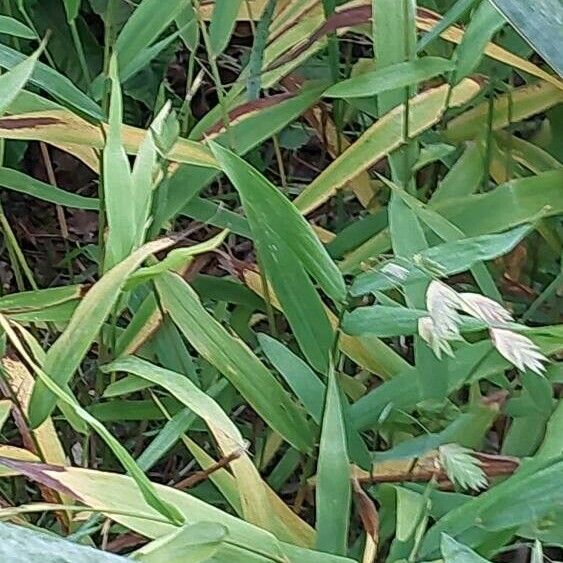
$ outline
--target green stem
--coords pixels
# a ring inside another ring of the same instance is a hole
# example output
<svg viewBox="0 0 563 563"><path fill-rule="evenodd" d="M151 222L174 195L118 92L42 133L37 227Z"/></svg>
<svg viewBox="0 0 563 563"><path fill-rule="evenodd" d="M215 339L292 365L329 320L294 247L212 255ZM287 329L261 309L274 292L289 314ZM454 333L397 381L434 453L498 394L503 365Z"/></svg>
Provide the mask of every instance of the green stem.
<svg viewBox="0 0 563 563"><path fill-rule="evenodd" d="M72 20L69 25L75 49L77 53L83 76L86 82L87 87L89 87L91 83L91 77L82 43L78 32L75 20Z"/></svg>

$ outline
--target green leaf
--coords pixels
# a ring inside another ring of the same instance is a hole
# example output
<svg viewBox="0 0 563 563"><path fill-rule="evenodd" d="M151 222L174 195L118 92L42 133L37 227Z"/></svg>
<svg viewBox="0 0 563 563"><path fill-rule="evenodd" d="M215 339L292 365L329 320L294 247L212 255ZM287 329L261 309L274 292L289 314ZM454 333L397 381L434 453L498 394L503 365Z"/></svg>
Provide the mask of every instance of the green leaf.
<svg viewBox="0 0 563 563"><path fill-rule="evenodd" d="M81 0L63 0L65 11L67 18L67 22L71 23L77 18L80 8L81 4Z"/></svg>
<svg viewBox="0 0 563 563"><path fill-rule="evenodd" d="M394 89L418 84L419 82L426 81L454 69L454 63L447 59L436 57L425 57L418 60L394 64L383 69L365 73L340 82L332 86L325 92L323 96L334 98L351 98L375 95Z"/></svg>
<svg viewBox="0 0 563 563"><path fill-rule="evenodd" d="M26 25L12 17L1 15L0 18L0 34L4 34L31 40L37 39L35 32Z"/></svg>
<svg viewBox="0 0 563 563"><path fill-rule="evenodd" d="M469 142L463 154L446 175L435 190L430 201L430 205L432 206L448 199L453 199L470 195L476 192L478 188L481 184L484 173L484 162L478 142Z"/></svg>
<svg viewBox="0 0 563 563"><path fill-rule="evenodd" d="M351 291L353 295L361 295L365 293L390 289L399 285L407 285L412 282L423 279L428 279L428 273L419 268L416 264L427 264L435 266L442 276L454 275L470 269L479 262L491 260L506 254L515 248L531 231L531 227L527 224L506 232L495 235L485 235L443 243L417 253L417 263L414 262L414 256L408 261L395 262L404 270L404 276L400 280L392 277L385 269L361 274L355 280Z"/></svg>
<svg viewBox="0 0 563 563"><path fill-rule="evenodd" d="M326 392L326 387L317 374L300 358L280 342L264 333L260 333L258 337L262 350L272 364L283 377L292 390L301 401L307 411L317 424L321 423L323 407L322 399Z"/></svg>
<svg viewBox="0 0 563 563"><path fill-rule="evenodd" d="M65 540L54 534L40 532L23 526L6 523L0 523L0 559L5 562L16 563L27 563L40 560L44 563L59 563L64 560L69 561L79 561L85 563L124 563L128 560L123 557Z"/></svg>
<svg viewBox="0 0 563 563"><path fill-rule="evenodd" d="M485 49L495 33L501 29L505 23L504 19L490 3L489 0L482 0L481 3L475 11L465 32L462 40L455 52L456 68L453 80L454 84L456 84L473 72L479 64L484 54Z"/></svg>
<svg viewBox="0 0 563 563"><path fill-rule="evenodd" d="M218 404L201 390L185 376L155 365L136 357L128 357L116 361L103 368L105 372L123 371L140 377L169 391L172 395L205 421L225 457L239 452L240 456L229 464L237 480L239 493L244 513L245 519L268 530L271 526L269 504L266 498L264 485L256 469L245 452L245 446L243 438L236 426Z"/></svg>
<svg viewBox="0 0 563 563"><path fill-rule="evenodd" d="M313 437L310 426L300 409L272 375L244 343L231 335L205 310L194 291L184 280L173 274L163 274L155 283L163 306L177 326L195 349L224 375L267 423L297 449L304 452L309 452L313 444Z"/></svg>
<svg viewBox="0 0 563 563"><path fill-rule="evenodd" d="M286 243L301 261L307 271L319 284L328 296L338 303L344 299L346 291L344 281L338 269L308 223L284 195L262 175L241 158L216 143L212 143L211 148L222 168L239 192L246 211L257 215L254 219L264 219L264 224L253 224L256 231L267 224L271 225L273 230L285 239Z"/></svg>
<svg viewBox="0 0 563 563"><path fill-rule="evenodd" d="M445 563L489 563L488 561L480 556L468 547L458 542L444 532L441 537L441 552Z"/></svg>
<svg viewBox="0 0 563 563"><path fill-rule="evenodd" d="M563 212L563 191L559 189L563 178L563 170L556 170L534 176L512 180L487 193L474 195L447 201L435 206L435 210L459 228L468 236L475 236L490 233L497 233L515 227L524 223L536 221L539 216L553 216ZM491 209L495 209L495 213L490 213Z"/></svg>
<svg viewBox="0 0 563 563"><path fill-rule="evenodd" d="M0 115L4 114L6 110L14 101L30 79L35 68L43 47L42 47L28 58L20 62L11 68L7 73L0 76Z"/></svg>
<svg viewBox="0 0 563 563"><path fill-rule="evenodd" d="M546 516L560 506L563 501L563 491L559 484L559 477L563 468L563 459L559 457L544 461L529 461L520 468L517 473L478 497L449 512L436 523L427 533L421 545L420 558L431 559L437 555L442 532L446 532L458 541L472 548L478 547L489 538L501 537L504 531L511 534L520 525L534 522L538 523Z"/></svg>
<svg viewBox="0 0 563 563"><path fill-rule="evenodd" d="M139 206L136 202L136 191L127 154L124 148L122 136L123 102L117 74L117 61L114 55L110 63L111 93L109 116L109 123L103 155L103 177L104 205L108 228L107 240L105 245L104 270L108 270L125 258L133 249L137 238L136 231L141 226L136 220L136 211ZM146 145L141 145L140 152L146 151Z"/></svg>
<svg viewBox="0 0 563 563"><path fill-rule="evenodd" d="M103 115L100 107L90 98L75 86L69 79L50 67L38 61L30 78L31 83L43 89L49 93L56 99L62 103L97 120L102 119ZM24 61L26 57L17 51L5 45L0 44L0 67L10 70Z"/></svg>
<svg viewBox="0 0 563 563"><path fill-rule="evenodd" d="M106 511L112 520L149 538L159 538L178 531L178 527L167 522L154 511L141 495L134 481L129 477L114 473L67 467L41 466L36 470L36 480L64 490L80 499L85 506L95 507L100 512ZM229 531L224 553L220 553L221 561L252 561L251 557L258 556L258 562L269 561L305 561L313 563L352 563L353 560L314 551L279 541L274 535L233 516L201 500L195 496L171 487L155 484L154 486L159 496L179 509L188 525L204 522L212 522L224 526Z"/></svg>
<svg viewBox="0 0 563 563"><path fill-rule="evenodd" d="M212 143L211 148L228 177L240 193L253 235L253 239L257 248L259 260L304 353L311 364L320 372L326 372L329 353L333 339L333 332L321 300L309 278L310 275L335 302L341 303L345 296L344 282L341 274L310 226L284 195L265 178L238 156L217 144Z"/></svg>
<svg viewBox="0 0 563 563"><path fill-rule="evenodd" d="M561 3L557 0L536 0L532 3L523 2L516 0L490 0L520 35L524 38L559 75L563 75L563 57L560 47L563 42L563 26L560 18L561 10Z"/></svg>
<svg viewBox="0 0 563 563"><path fill-rule="evenodd" d="M442 33L459 20L465 13L469 11L478 0L457 0L450 8L436 23L433 28L421 37L417 46L417 52L423 51L431 42L440 37Z"/></svg>
<svg viewBox="0 0 563 563"><path fill-rule="evenodd" d="M513 89L510 93L500 95L495 97L491 115L491 109L488 99L449 121L446 129L445 136L446 141L455 143L466 140L473 140L479 138L489 127L488 122L492 122L490 126L494 131L507 127L512 123L517 123L527 118L540 113L563 102L563 90L547 82L540 82Z"/></svg>
<svg viewBox="0 0 563 563"><path fill-rule="evenodd" d="M209 40L210 56L215 57L221 54L228 44L230 40L232 32L235 26L239 10L243 0L216 0L209 29Z"/></svg>
<svg viewBox="0 0 563 563"><path fill-rule="evenodd" d="M389 112L368 129L306 188L294 202L296 206L305 215L328 200L340 188L387 155L404 145L405 106L399 106ZM446 85L426 91L416 96L410 101L409 112L409 134L413 138L431 127L441 119L448 96L449 87ZM461 105L475 96L480 88L475 81L467 79L454 88L450 101L451 106Z"/></svg>
<svg viewBox="0 0 563 563"><path fill-rule="evenodd" d="M166 28L172 24L177 16L192 3L188 0L179 0L164 4L159 0L142 0L133 13L127 20L120 32L115 43L115 50L120 71L126 69L139 55L147 50ZM150 63L150 59L146 59L146 63Z"/></svg>
<svg viewBox="0 0 563 563"><path fill-rule="evenodd" d="M196 563L208 561L220 550L221 545L228 537L228 530L220 524L212 522L201 522L196 524L184 526L170 534L154 540L132 554L131 559L145 563L160 563L164 560L168 563L184 563L188 557L191 563Z"/></svg>
<svg viewBox="0 0 563 563"><path fill-rule="evenodd" d="M99 207L99 202L97 198L85 197L75 193L66 191L55 186L40 181L19 171L3 167L0 167L0 186L7 189L29 195L38 199L59 205L78 209L98 211Z"/></svg>
<svg viewBox="0 0 563 563"><path fill-rule="evenodd" d="M324 86L312 85L304 85L303 89L296 95L283 100L276 104L268 106L256 112L249 112L244 119L231 123L230 127L231 135L224 131L218 135L216 140L227 144L238 154L243 155L283 129L287 125L297 118L312 105L316 103L324 90ZM162 216L155 219L158 225L163 224L183 210L191 198L190 207L196 204L195 195L214 179L218 172L208 169L198 168L191 166L182 166L174 173L169 182L169 195L166 207L162 212ZM210 127L214 126L217 122L205 123L202 119L195 126L190 135L190 139L200 139L207 135ZM215 207L210 210L206 220L211 220L227 210ZM198 203L201 211L201 204L212 204L210 200L199 199ZM242 217L228 212L240 221ZM248 230L242 236L250 237ZM192 186L186 191L186 185ZM217 225L224 228L224 225Z"/></svg>
<svg viewBox="0 0 563 563"><path fill-rule="evenodd" d="M121 290L127 279L141 264L150 255L164 250L176 242L173 238L165 238L145 245L133 253L126 259L104 275L87 293L74 313L67 327L47 352L44 370L51 379L61 387L66 385L80 364L96 337L104 322L117 302ZM50 414L56 403L56 397L45 386L42 382L38 381L34 387L30 402L29 413L30 424L36 429Z"/></svg>
<svg viewBox="0 0 563 563"><path fill-rule="evenodd" d="M322 551L339 555L345 555L347 551L349 524L350 520L351 496L350 464L348 457L345 424L342 410L340 394L334 370L330 369L329 374L319 450L317 469L316 494L316 528L317 532L316 547Z"/></svg>

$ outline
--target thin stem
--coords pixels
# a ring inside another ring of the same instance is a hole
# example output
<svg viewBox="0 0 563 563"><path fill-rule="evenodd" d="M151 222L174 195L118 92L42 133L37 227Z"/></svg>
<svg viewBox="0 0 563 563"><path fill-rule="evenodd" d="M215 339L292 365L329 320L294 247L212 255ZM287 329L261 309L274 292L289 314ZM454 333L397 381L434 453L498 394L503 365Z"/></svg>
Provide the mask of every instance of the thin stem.
<svg viewBox="0 0 563 563"><path fill-rule="evenodd" d="M216 56L213 54L206 25L201 17L199 8L200 8L199 0L194 0L195 7L198 15L198 19L202 36L207 53L212 75L217 91L218 99L222 114L223 121L229 141L230 148L234 148L234 140L231 129L228 108L224 89L221 81L219 69L217 62Z"/></svg>
<svg viewBox="0 0 563 563"><path fill-rule="evenodd" d="M83 76L86 82L86 85L89 87L91 83L91 75L88 66L83 46L77 28L75 20L72 20L69 25L75 49L77 53Z"/></svg>

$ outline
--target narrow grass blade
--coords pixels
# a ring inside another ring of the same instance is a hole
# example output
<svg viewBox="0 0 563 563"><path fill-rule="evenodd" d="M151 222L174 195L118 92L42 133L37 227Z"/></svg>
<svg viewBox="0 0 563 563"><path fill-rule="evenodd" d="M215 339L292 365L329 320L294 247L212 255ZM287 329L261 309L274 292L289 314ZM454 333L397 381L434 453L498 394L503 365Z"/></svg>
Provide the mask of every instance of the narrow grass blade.
<svg viewBox="0 0 563 563"><path fill-rule="evenodd" d="M209 29L209 39L210 55L216 57L221 54L229 42L233 30L235 26L242 0L216 0Z"/></svg>
<svg viewBox="0 0 563 563"><path fill-rule="evenodd" d="M118 300L120 291L127 279L142 263L148 256L166 249L177 241L171 238L165 238L145 245L136 251L101 278L88 292L77 308L67 327L48 351L43 369L58 386L66 385L78 367L97 336L103 324ZM30 425L35 429L49 416L56 404L58 398L39 380L33 390L29 410Z"/></svg>
<svg viewBox="0 0 563 563"><path fill-rule="evenodd" d="M31 83L45 90L62 103L94 119L101 119L103 115L99 106L90 98L80 90L66 77L45 64L38 62L30 78ZM0 67L10 70L24 61L27 57L17 51L5 45L0 44Z"/></svg>
<svg viewBox="0 0 563 563"><path fill-rule="evenodd" d="M340 394L334 371L330 369L323 418L317 471L316 494L316 528L317 532L316 545L317 549L338 555L345 555L347 551L348 536L351 502L351 489L350 468L348 456L344 416L342 411Z"/></svg>
<svg viewBox="0 0 563 563"><path fill-rule="evenodd" d="M336 160L325 169L301 194L294 202L296 206L302 213L307 214L328 200L336 191L379 160L404 144L404 131L405 109L403 105L390 112L372 126ZM441 119L448 96L448 86L443 86L420 94L411 100L409 111L409 131L411 136L417 135L429 128ZM476 95L480 89L477 83L471 80L465 80L453 91L451 105L455 106L464 104Z"/></svg>
<svg viewBox="0 0 563 563"><path fill-rule="evenodd" d="M438 57L425 57L415 61L397 63L379 70L365 73L341 82L331 87L325 92L323 96L334 98L348 98L363 97L380 94L387 91L416 85L420 82L429 80L452 70L456 66L450 60Z"/></svg>
<svg viewBox="0 0 563 563"><path fill-rule="evenodd" d="M204 420L220 447L224 457L235 454L239 456L231 462L230 466L235 476L245 519L263 528L272 530L271 511L266 495L263 482L245 450L244 440L239 430L217 403L183 375L167 370L136 357L127 357L105 366L104 371L122 371L133 374L162 387L167 390L193 412Z"/></svg>
<svg viewBox="0 0 563 563"><path fill-rule="evenodd" d="M272 375L244 343L231 335L205 310L192 288L181 278L173 274L165 274L155 282L163 307L187 339L202 355L206 360L215 365L269 425L299 450L305 452L310 452L314 441L311 429L301 410Z"/></svg>
<svg viewBox="0 0 563 563"><path fill-rule="evenodd" d="M477 8L464 34L463 39L455 52L456 68L453 79L453 83L456 84L475 70L484 55L487 46L494 35L497 32L505 25L505 20L491 4L488 0L484 0Z"/></svg>

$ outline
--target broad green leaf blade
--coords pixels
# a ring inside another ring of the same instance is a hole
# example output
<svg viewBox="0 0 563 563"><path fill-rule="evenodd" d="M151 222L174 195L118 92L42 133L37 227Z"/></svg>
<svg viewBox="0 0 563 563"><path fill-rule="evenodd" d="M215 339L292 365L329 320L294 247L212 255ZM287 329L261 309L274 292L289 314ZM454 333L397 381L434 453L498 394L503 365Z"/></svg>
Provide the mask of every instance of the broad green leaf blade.
<svg viewBox="0 0 563 563"><path fill-rule="evenodd" d="M331 346L334 340L334 332L329 320L323 303L302 263L286 242L287 238L282 238L256 215L248 209L247 213L251 223L255 228L254 239L258 254L259 262L287 319L303 353L311 365L321 373L326 373ZM259 225L260 231L256 231Z"/></svg>
<svg viewBox="0 0 563 563"><path fill-rule="evenodd" d="M97 120L102 119L103 115L99 106L90 98L75 86L69 79L50 67L38 61L30 79L31 83L45 90L62 103L88 116ZM24 55L6 45L0 44L0 67L10 70L27 58Z"/></svg>
<svg viewBox="0 0 563 563"><path fill-rule="evenodd" d="M441 552L445 563L489 563L488 561L480 556L468 547L456 541L448 535L444 533L441 540Z"/></svg>
<svg viewBox="0 0 563 563"><path fill-rule="evenodd" d="M404 131L405 109L402 105L388 113L371 127L337 159L322 172L300 195L295 201L295 205L303 214L307 214L328 200L335 192L378 161L404 144ZM448 96L448 85L423 92L411 100L409 110L409 134L415 136L428 129L441 119ZM450 107L464 104L476 95L481 90L477 83L469 79L459 84L452 92Z"/></svg>
<svg viewBox="0 0 563 563"><path fill-rule="evenodd" d="M5 562L16 563L28 563L32 561L41 561L45 563L58 563L64 560L69 561L79 561L85 563L124 563L128 560L123 557L68 541L52 534L44 533L22 526L18 526L7 523L0 523L0 559Z"/></svg>
<svg viewBox="0 0 563 563"><path fill-rule="evenodd" d="M226 47L230 40L232 32L235 26L238 13L243 0L216 0L211 21L209 28L209 40L210 56L215 57L221 54Z"/></svg>
<svg viewBox="0 0 563 563"><path fill-rule="evenodd" d="M49 184L40 181L19 171L3 167L0 167L0 185L4 188L29 195L38 199L67 207L86 210L92 210L97 211L99 208L99 202L97 198L85 197L75 193L66 191Z"/></svg>
<svg viewBox="0 0 563 563"><path fill-rule="evenodd" d="M475 11L465 32L462 40L455 53L456 67L453 80L454 84L458 84L463 79L473 72L479 64L492 37L502 28L505 23L504 19L494 7L490 4L489 0L482 0L481 3Z"/></svg>
<svg viewBox="0 0 563 563"><path fill-rule="evenodd" d="M350 464L348 457L346 433L340 395L335 372L331 369L329 374L319 450L317 469L316 494L316 528L317 532L316 547L322 551L339 555L345 555L347 551L349 524L350 520L351 496Z"/></svg>
<svg viewBox="0 0 563 563"><path fill-rule="evenodd" d="M559 75L563 77L563 55L560 47L563 43L563 20L561 16L562 7L559 0L536 0L532 2L522 2L518 0L490 0L524 39L557 71Z"/></svg>
<svg viewBox="0 0 563 563"><path fill-rule="evenodd" d="M563 174L559 169L538 175L516 179L506 183L489 192L444 200L432 208L468 236L477 236L505 231L523 224L537 221L539 217L548 217L557 215L563 212L563 192L560 188ZM346 260L341 263L341 269L347 273L355 271L360 268L363 261L369 260L388 251L390 247L389 234L384 231L370 239L347 256ZM495 213L490 213L490 209L495 209Z"/></svg>
<svg viewBox="0 0 563 563"><path fill-rule="evenodd" d="M471 195L476 192L482 181L485 166L483 157L478 143L474 142L469 142L463 154L452 167L440 183L432 195L430 202L431 207L432 206L444 200Z"/></svg>
<svg viewBox="0 0 563 563"><path fill-rule="evenodd" d="M239 192L246 210L256 214L256 219L260 218L264 223L254 225L255 237L259 237L259 229L268 224L282 238L300 260L307 271L319 284L328 296L338 303L343 301L346 291L343 279L338 269L308 223L298 212L289 200L262 175L237 155L213 142L211 148L221 167Z"/></svg>
<svg viewBox="0 0 563 563"><path fill-rule="evenodd" d="M453 70L455 66L453 62L447 59L436 57L425 57L418 60L399 63L377 70L359 75L334 85L325 92L323 96L334 98L351 98L375 95L398 88L416 85L420 82L425 81Z"/></svg>
<svg viewBox="0 0 563 563"><path fill-rule="evenodd" d="M459 228L468 236L475 236L491 233L497 233L525 223L536 221L540 216L553 216L563 212L563 192L560 188L563 177L563 170L555 170L538 175L516 179L506 183L487 193L479 194L444 202L438 205L434 209ZM495 209L495 213L490 213L491 209Z"/></svg>
<svg viewBox="0 0 563 563"><path fill-rule="evenodd" d="M402 335L412 335L417 334L417 328L418 320L428 315L426 311L401 307L376 305L369 307L359 307L352 312L345 315L342 327L344 331L352 336L366 334L366 333L373 334L381 338L387 338Z"/></svg>
<svg viewBox="0 0 563 563"><path fill-rule="evenodd" d="M536 453L536 459L547 459L551 457L560 457L563 453L563 400L560 399L547 424L545 435L541 446Z"/></svg>
<svg viewBox="0 0 563 563"><path fill-rule="evenodd" d="M19 21L14 18L8 16L2 15L0 18L0 33L13 36L31 40L37 39L36 33L26 25Z"/></svg>
<svg viewBox="0 0 563 563"><path fill-rule="evenodd" d="M205 310L194 291L184 280L173 274L165 274L155 282L163 306L180 330L196 350L222 373L270 426L301 452L309 452L314 444L310 425L306 420L301 410L272 375L244 343L231 335Z"/></svg>
<svg viewBox="0 0 563 563"><path fill-rule="evenodd" d="M13 67L7 73L0 76L0 115L4 114L6 110L13 102L17 97L30 79L35 68L42 48L28 58L19 63Z"/></svg>
<svg viewBox="0 0 563 563"><path fill-rule="evenodd" d="M174 238L166 238L146 244L106 274L90 289L77 308L65 330L50 348L43 367L48 376L61 387L66 385L80 364L96 337L103 324L118 300L120 291L128 278L142 263L148 256L164 250L176 242ZM29 410L30 423L35 429L49 416L56 404L56 397L39 380L33 390Z"/></svg>
<svg viewBox="0 0 563 563"><path fill-rule="evenodd" d="M123 371L135 375L162 387L168 391L198 416L204 420L220 447L224 458L240 451L240 457L231 462L230 466L237 480L238 489L244 514L246 520L267 529L273 528L270 521L271 509L267 500L263 481L245 451L244 440L238 429L219 405L186 377L174 372L155 365L136 357L128 357L111 363L103 369L108 372Z"/></svg>

